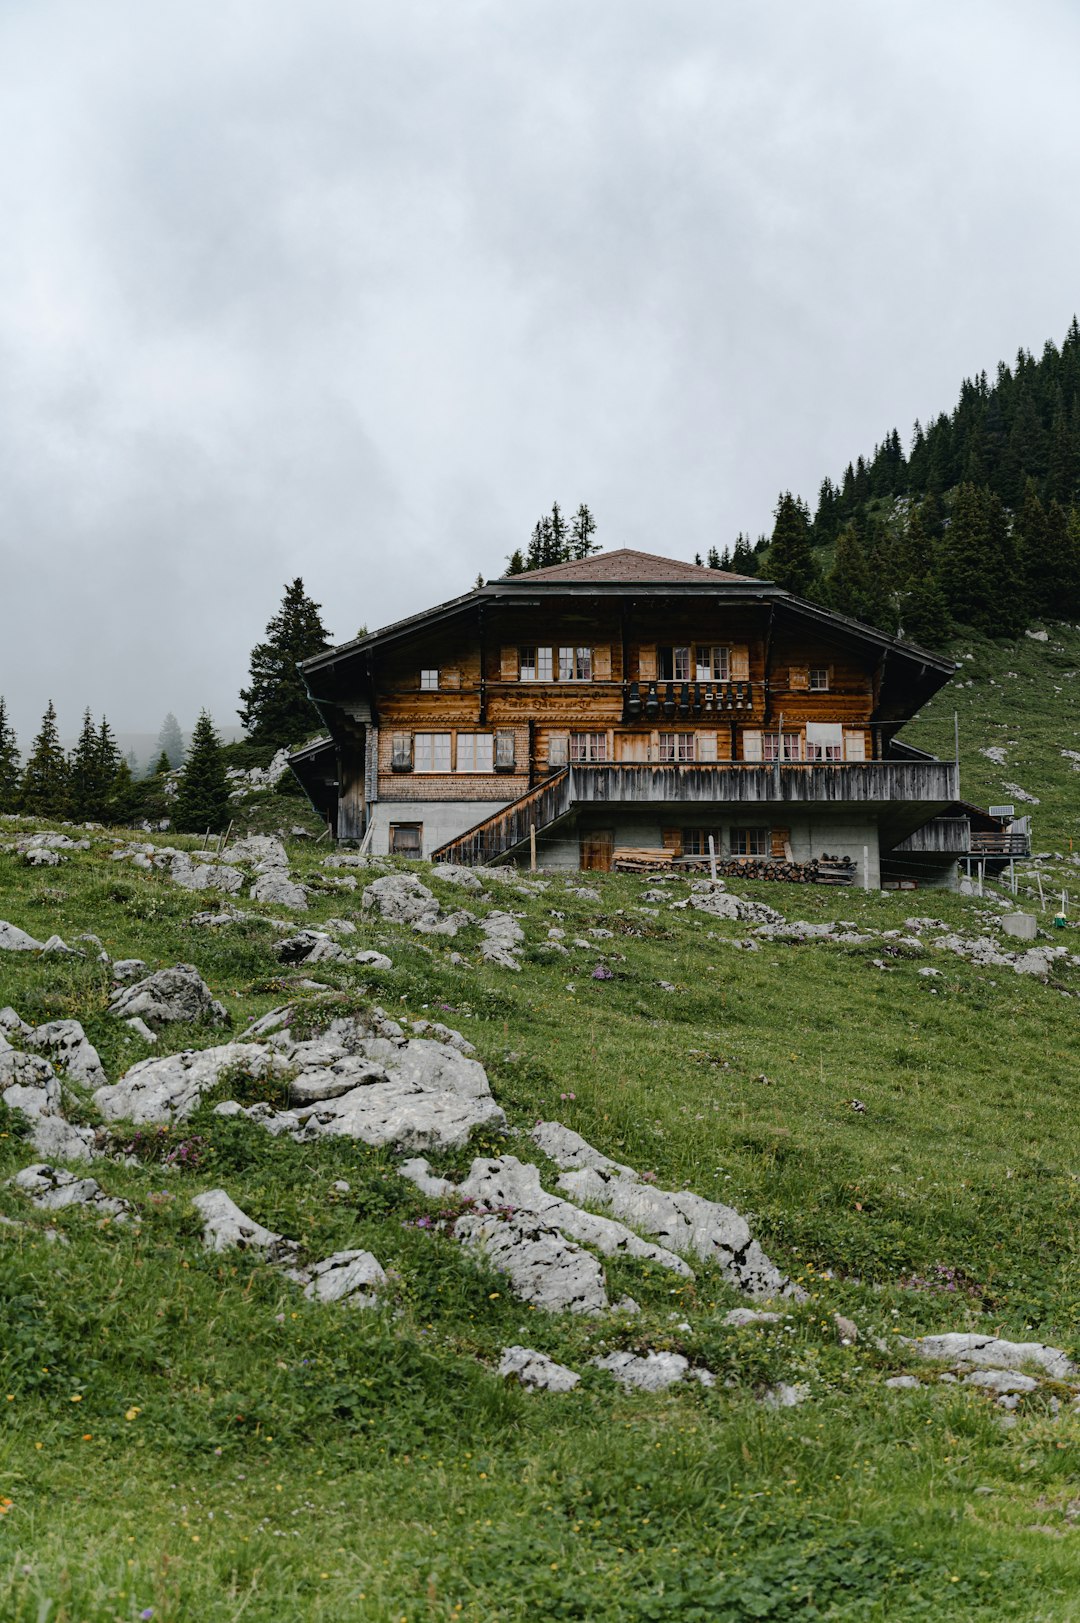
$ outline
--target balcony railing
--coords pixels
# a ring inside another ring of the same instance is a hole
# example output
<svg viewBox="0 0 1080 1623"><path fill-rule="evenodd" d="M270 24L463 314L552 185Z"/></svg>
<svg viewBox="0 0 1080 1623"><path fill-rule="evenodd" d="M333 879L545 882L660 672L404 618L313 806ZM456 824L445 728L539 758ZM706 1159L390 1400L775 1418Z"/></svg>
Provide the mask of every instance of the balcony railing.
<svg viewBox="0 0 1080 1623"><path fill-rule="evenodd" d="M958 768L951 762L900 762L764 764L738 763L571 765L566 797L570 803L710 802L740 804L788 802L815 803L947 802L958 797Z"/></svg>

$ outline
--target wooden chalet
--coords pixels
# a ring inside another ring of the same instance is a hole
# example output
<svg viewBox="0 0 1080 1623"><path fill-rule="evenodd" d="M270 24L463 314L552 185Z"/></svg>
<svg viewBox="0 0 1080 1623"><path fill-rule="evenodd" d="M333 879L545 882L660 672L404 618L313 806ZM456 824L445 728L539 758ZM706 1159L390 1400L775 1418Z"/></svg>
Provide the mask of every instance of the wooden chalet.
<svg viewBox="0 0 1080 1623"><path fill-rule="evenodd" d="M502 579L308 660L302 674L331 736L292 755L292 768L341 841L364 841L369 850L469 863L528 859L533 839L542 867L609 868L620 850L665 850L677 860L703 856L710 833L720 858L806 864L823 857L847 859L859 883L878 886L883 858L958 800L957 766L902 747L895 735L954 672L950 662L758 580L624 549Z"/></svg>

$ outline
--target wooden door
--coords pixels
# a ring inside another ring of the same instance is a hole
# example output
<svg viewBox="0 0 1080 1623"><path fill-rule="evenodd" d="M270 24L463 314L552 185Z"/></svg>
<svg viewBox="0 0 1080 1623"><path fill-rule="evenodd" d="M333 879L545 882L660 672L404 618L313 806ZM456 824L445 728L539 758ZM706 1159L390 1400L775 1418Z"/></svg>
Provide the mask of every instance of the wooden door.
<svg viewBox="0 0 1080 1623"><path fill-rule="evenodd" d="M582 834L580 842L580 865L583 870L604 871L611 871L614 839L612 830L591 830Z"/></svg>
<svg viewBox="0 0 1080 1623"><path fill-rule="evenodd" d="M616 733L614 741L615 747L615 758L617 762L648 763L651 738L650 733Z"/></svg>

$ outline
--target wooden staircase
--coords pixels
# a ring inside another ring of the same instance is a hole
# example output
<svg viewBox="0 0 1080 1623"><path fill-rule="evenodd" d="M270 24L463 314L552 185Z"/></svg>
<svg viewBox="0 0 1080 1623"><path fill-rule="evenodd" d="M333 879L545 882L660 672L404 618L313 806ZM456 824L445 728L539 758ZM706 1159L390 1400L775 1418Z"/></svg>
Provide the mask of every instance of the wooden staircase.
<svg viewBox="0 0 1080 1623"><path fill-rule="evenodd" d="M466 866L478 866L493 862L529 840L530 828L535 827L537 834L568 813L571 806L569 767L563 767L539 785L432 852L431 862L449 862Z"/></svg>

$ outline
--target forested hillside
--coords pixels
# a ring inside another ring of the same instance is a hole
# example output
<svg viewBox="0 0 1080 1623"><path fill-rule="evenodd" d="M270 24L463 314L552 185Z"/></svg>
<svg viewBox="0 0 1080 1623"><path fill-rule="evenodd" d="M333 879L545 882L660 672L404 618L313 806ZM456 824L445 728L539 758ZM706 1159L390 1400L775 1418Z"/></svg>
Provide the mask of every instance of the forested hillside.
<svg viewBox="0 0 1080 1623"><path fill-rule="evenodd" d="M908 451L895 427L871 453L850 462L839 479L823 478L813 514L804 499L786 491L779 499L773 532L752 551L740 535L735 554L718 559L746 572L758 572L790 589L857 618L938 647L960 626L992 636L1013 635L1034 618L1080 619L1080 329L1075 316L1060 347L1048 340L1039 359L1021 349L1012 366L1000 362L993 380L984 372L962 384L957 405L925 425L916 421Z"/></svg>

